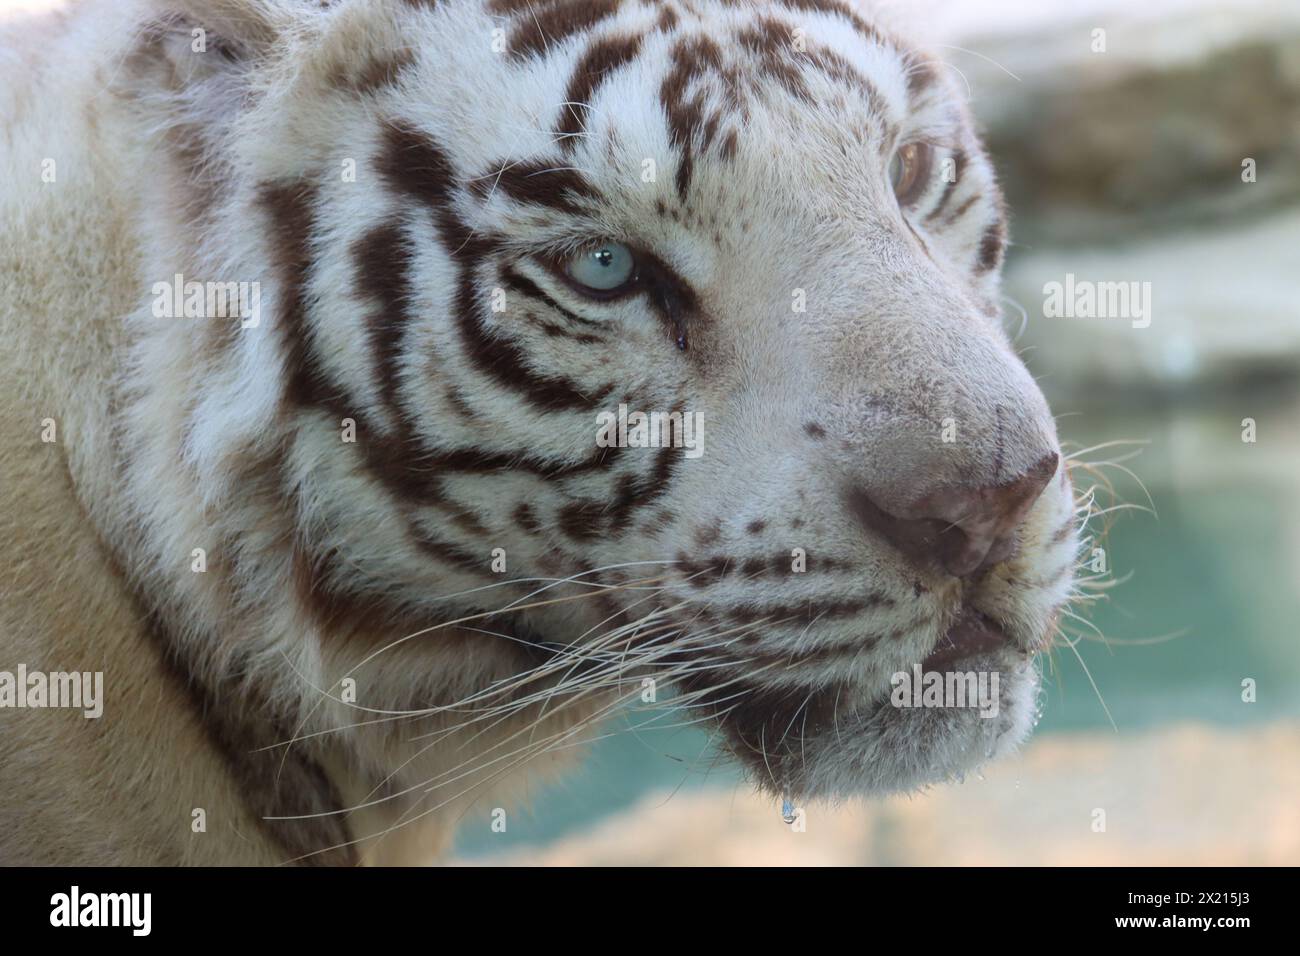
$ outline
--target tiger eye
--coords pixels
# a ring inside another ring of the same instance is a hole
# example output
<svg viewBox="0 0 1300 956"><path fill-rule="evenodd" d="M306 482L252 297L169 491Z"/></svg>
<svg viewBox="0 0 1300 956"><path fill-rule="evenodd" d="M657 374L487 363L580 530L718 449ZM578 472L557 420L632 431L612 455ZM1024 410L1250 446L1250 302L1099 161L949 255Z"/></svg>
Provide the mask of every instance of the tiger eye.
<svg viewBox="0 0 1300 956"><path fill-rule="evenodd" d="M928 169L930 157L930 147L923 143L909 143L898 148L891 159L889 169L890 183L900 203L907 203L917 198L925 184L924 180Z"/></svg>
<svg viewBox="0 0 1300 956"><path fill-rule="evenodd" d="M566 266L566 272L576 285L582 289L598 295L613 293L625 287L634 279L636 271L636 257L627 246L614 242L608 242L597 247L582 251L570 258Z"/></svg>

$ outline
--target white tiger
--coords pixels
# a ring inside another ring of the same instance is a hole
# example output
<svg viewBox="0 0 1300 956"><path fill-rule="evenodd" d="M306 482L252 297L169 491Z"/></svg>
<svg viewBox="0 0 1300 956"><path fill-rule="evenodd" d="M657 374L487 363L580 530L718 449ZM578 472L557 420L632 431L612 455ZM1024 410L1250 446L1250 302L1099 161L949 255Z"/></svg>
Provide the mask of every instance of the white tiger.
<svg viewBox="0 0 1300 956"><path fill-rule="evenodd" d="M530 776L560 769L605 716L654 687L710 726L760 786L799 801L906 790L958 775L1025 738L1037 704L1036 663L1072 590L1078 522L1050 411L1000 326L998 279L1007 230L998 189L959 95L943 68L841 0L85 0L46 14L10 18L0 34L0 314L3 318L0 669L104 672L103 718L58 709L0 708L0 861L79 863L414 862L444 849L465 809L509 799ZM892 676L914 668L999 674L996 718L966 707L892 707ZM698 417L703 451L598 445L598 416L620 407Z"/></svg>

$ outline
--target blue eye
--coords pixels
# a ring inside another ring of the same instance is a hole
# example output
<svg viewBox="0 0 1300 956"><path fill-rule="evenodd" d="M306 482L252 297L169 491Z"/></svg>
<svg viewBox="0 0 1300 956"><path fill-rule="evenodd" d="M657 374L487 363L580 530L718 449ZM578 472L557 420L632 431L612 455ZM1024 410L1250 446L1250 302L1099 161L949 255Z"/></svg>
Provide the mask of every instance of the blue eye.
<svg viewBox="0 0 1300 956"><path fill-rule="evenodd" d="M569 259L565 267L568 277L581 288L599 295L606 295L620 290L631 283L636 277L636 258L629 248L619 243L607 242L578 253Z"/></svg>

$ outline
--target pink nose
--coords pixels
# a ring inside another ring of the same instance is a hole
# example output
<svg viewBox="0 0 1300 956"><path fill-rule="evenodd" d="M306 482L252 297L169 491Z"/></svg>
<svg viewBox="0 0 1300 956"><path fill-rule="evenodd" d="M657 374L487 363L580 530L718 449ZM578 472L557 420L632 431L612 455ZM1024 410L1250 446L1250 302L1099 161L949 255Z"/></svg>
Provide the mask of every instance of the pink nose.
<svg viewBox="0 0 1300 956"><path fill-rule="evenodd" d="M965 577L1011 556L1016 549L1016 531L1058 468L1059 455L1050 452L1019 476L1006 482L976 487L946 486L924 495L899 516L882 510L862 489L850 493L851 508L868 529L883 536L913 561L937 565L956 577Z"/></svg>

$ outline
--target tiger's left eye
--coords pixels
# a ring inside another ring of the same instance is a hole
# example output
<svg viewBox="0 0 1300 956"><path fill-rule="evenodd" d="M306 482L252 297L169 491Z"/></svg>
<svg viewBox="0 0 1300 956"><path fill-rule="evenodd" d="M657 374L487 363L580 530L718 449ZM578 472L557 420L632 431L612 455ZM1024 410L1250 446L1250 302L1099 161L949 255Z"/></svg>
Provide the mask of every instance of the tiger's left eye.
<svg viewBox="0 0 1300 956"><path fill-rule="evenodd" d="M926 143L910 143L898 148L891 159L889 169L890 183L900 203L905 205L919 198L927 183L932 154L932 148Z"/></svg>
<svg viewBox="0 0 1300 956"><path fill-rule="evenodd" d="M620 243L608 242L584 250L571 257L565 265L565 273L580 290L598 297L606 297L619 292L631 285L636 278L636 258L628 247Z"/></svg>

